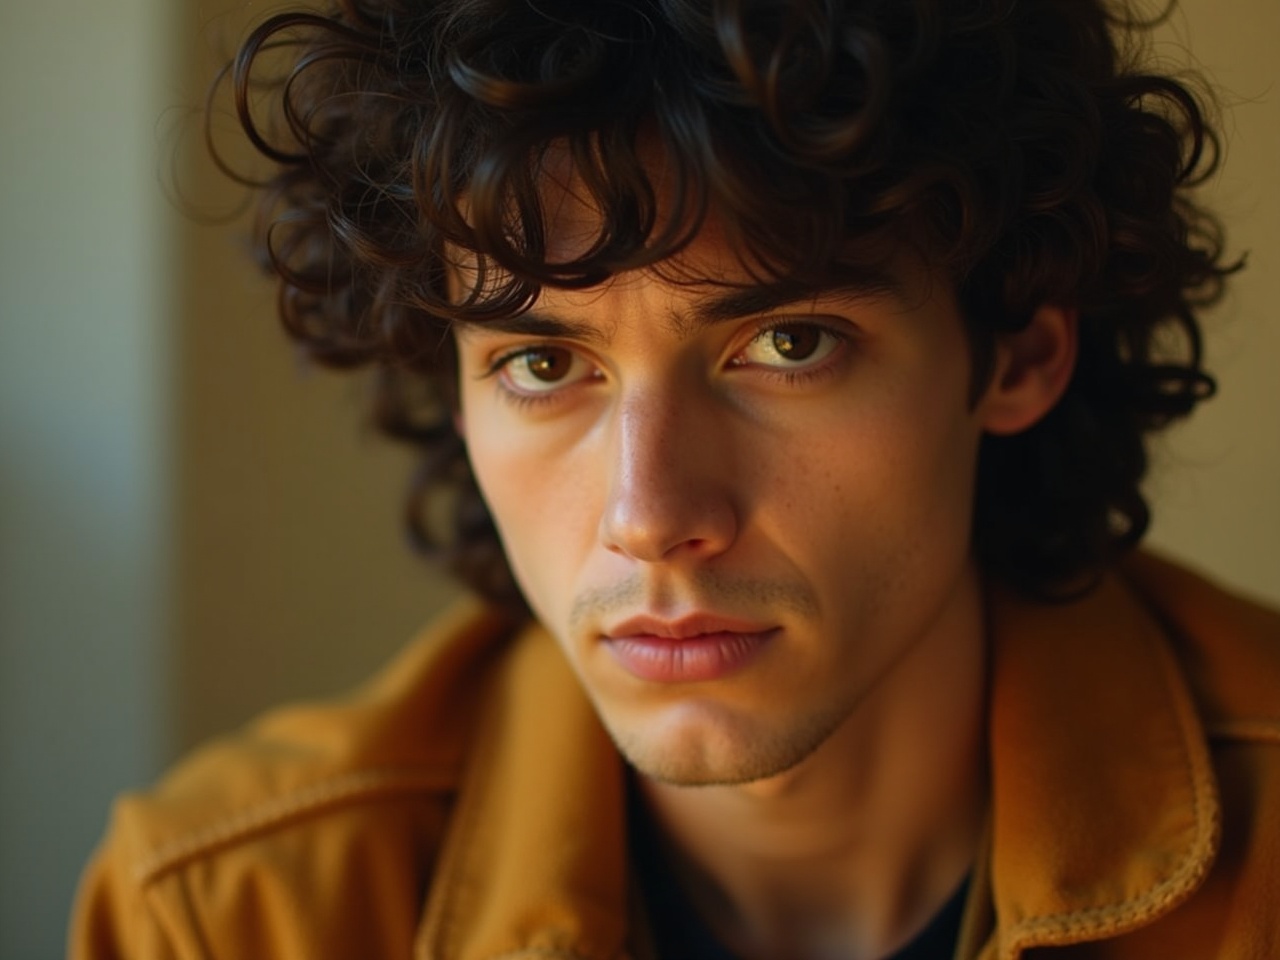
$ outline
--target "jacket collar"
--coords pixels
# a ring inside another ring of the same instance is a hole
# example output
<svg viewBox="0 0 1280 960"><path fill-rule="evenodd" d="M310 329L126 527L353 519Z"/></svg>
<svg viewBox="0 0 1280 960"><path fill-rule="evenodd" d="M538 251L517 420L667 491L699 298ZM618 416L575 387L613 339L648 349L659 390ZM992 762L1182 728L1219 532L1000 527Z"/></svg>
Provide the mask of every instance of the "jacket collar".
<svg viewBox="0 0 1280 960"><path fill-rule="evenodd" d="M989 726L992 781L992 824L987 884L975 884L974 897L989 896L995 917L994 947L1000 960L1013 960L1029 947L1085 941L1116 935L1157 918L1189 896L1206 874L1216 852L1219 812L1211 765L1194 705L1160 625L1119 577L1112 577L1081 601L1057 606L1029 603L1004 590L993 589L988 607L993 654ZM564 957L579 960L613 960L625 954L633 906L629 903L623 765L553 639L534 626L516 638L491 682L418 938L415 960L481 960Z"/></svg>
<svg viewBox="0 0 1280 960"><path fill-rule="evenodd" d="M624 777L622 762L554 640L541 628L531 627L515 637L483 696L481 714L415 946L415 960L496 960L571 958L575 960L618 960L629 929Z"/></svg>
<svg viewBox="0 0 1280 960"><path fill-rule="evenodd" d="M995 590L989 608L993 653L989 731L992 775L991 894L996 917L997 956L1010 960L1030 946L1074 943L1117 935L1148 923L1184 901L1205 877L1217 850L1220 810L1205 737L1190 693L1162 626L1120 575L1114 575L1079 602L1054 606L1035 604Z"/></svg>

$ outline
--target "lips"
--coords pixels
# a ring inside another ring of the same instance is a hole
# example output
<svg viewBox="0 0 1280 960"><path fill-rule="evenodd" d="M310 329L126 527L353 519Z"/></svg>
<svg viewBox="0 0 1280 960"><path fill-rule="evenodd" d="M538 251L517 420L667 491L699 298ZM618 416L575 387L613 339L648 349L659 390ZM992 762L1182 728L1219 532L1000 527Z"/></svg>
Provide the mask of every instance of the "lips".
<svg viewBox="0 0 1280 960"><path fill-rule="evenodd" d="M712 615L696 615L673 621L644 617L632 618L609 629L602 639L607 648L624 670L641 680L659 683L683 683L706 682L725 678L746 667L780 630L780 628Z"/></svg>

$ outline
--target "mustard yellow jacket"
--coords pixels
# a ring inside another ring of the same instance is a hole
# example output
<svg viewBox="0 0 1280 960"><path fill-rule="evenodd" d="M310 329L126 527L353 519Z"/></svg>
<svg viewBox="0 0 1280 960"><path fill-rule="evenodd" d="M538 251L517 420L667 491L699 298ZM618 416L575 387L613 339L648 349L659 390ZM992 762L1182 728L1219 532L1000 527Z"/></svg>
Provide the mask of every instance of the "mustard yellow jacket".
<svg viewBox="0 0 1280 960"><path fill-rule="evenodd" d="M476 604L463 604L411 647L381 677L344 702L283 710L193 756L151 792L120 800L106 841L85 876L73 924L70 954L76 960L390 960L610 960L647 955L646 926L628 882L622 764L551 639L537 627L511 633ZM957 957L1012 960L1037 946L1034 957L1166 960L1277 960L1280 956L1280 617L1163 562L1142 556L1080 603L1045 608L996 591L990 601L993 666L990 709L991 827L971 891Z"/></svg>

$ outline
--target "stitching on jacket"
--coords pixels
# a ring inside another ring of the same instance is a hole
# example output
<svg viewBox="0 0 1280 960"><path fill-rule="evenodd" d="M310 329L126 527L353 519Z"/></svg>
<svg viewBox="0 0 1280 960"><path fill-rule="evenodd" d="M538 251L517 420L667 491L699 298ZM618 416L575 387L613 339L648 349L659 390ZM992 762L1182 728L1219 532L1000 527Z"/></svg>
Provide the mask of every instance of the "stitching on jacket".
<svg viewBox="0 0 1280 960"><path fill-rule="evenodd" d="M1207 733L1211 739L1223 740L1256 741L1280 744L1280 721L1262 720L1227 720L1214 722L1207 725Z"/></svg>
<svg viewBox="0 0 1280 960"><path fill-rule="evenodd" d="M135 879L142 885L183 862L203 854L214 848L228 845L304 816L360 799L404 793L433 792L448 786L453 782L453 775L443 770L419 771L373 770L347 774L301 788L283 796L271 799L220 820L161 846L139 861L134 868Z"/></svg>
<svg viewBox="0 0 1280 960"><path fill-rule="evenodd" d="M1078 910L1065 914L1042 916L1020 921L1011 927L1006 956L1014 959L1027 947L1052 945L1052 940L1035 942L1042 935L1066 936L1087 931L1098 936L1116 935L1132 928L1134 922L1157 913L1170 902L1176 901L1195 888L1207 873L1211 861L1207 856L1216 844L1220 828L1218 812L1205 818L1205 796L1213 791L1212 781L1198 779L1191 758L1195 730L1189 729L1186 705L1179 704L1168 682L1170 673L1177 669L1168 650L1159 650L1166 681L1165 692L1170 701L1184 745L1183 761L1191 788L1191 805L1195 836L1191 847L1181 863L1163 880L1146 892L1123 902Z"/></svg>

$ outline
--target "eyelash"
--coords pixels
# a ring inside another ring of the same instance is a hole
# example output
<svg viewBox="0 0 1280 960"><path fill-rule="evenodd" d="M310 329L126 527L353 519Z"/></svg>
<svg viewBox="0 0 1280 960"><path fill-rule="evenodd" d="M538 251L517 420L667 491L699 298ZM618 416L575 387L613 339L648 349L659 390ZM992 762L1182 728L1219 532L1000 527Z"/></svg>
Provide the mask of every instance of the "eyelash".
<svg viewBox="0 0 1280 960"><path fill-rule="evenodd" d="M758 368L759 373L790 386L812 383L831 375L848 345L853 338L847 330L839 328L833 323L826 323L816 319L808 319L800 321L781 319L764 325L758 328L753 335L750 342L763 336L791 327L804 326L817 328L837 342L833 354L814 366L791 370L783 368Z"/></svg>
<svg viewBox="0 0 1280 960"><path fill-rule="evenodd" d="M500 376L504 368L521 357L541 349L562 346L555 343L535 343L524 345L499 354L476 379L483 380L494 379L503 399L519 410L529 410L562 401L562 390L552 390L542 393L526 393L512 389ZM758 373L790 386L812 383L832 374L839 357L835 355L814 366L794 370L759 368ZM782 329L803 325L816 327L837 341L837 351L841 351L852 339L850 334L832 324L814 320L797 321L784 319L764 324L755 330L749 342Z"/></svg>
<svg viewBox="0 0 1280 960"><path fill-rule="evenodd" d="M560 390L553 390L542 393L527 393L518 391L509 386L500 375L505 367L521 357L542 349L562 346L554 343L533 343L514 348L499 355L491 361L486 369L476 378L480 380L493 379L502 398L518 410L529 410L557 402L562 399Z"/></svg>

